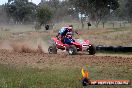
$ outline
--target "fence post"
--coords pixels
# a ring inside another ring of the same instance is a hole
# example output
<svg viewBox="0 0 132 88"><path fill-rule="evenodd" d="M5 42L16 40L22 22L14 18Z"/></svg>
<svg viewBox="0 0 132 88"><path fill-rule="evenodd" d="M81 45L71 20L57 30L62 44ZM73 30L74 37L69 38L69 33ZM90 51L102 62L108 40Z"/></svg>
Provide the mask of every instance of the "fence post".
<svg viewBox="0 0 132 88"><path fill-rule="evenodd" d="M122 26L121 21L120 23L120 29Z"/></svg>
<svg viewBox="0 0 132 88"><path fill-rule="evenodd" d="M113 29L115 27L114 23L112 23L113 25Z"/></svg>
<svg viewBox="0 0 132 88"><path fill-rule="evenodd" d="M123 23L124 25L125 28L125 22Z"/></svg>
<svg viewBox="0 0 132 88"><path fill-rule="evenodd" d="M103 27L104 29L105 24L103 21Z"/></svg>

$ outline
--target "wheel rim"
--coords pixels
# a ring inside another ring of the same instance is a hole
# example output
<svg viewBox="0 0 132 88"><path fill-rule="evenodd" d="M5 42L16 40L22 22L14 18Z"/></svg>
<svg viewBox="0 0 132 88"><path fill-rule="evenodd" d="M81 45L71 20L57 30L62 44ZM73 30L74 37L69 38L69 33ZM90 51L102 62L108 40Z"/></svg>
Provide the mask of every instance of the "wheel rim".
<svg viewBox="0 0 132 88"><path fill-rule="evenodd" d="M69 49L69 54L73 54L73 49Z"/></svg>
<svg viewBox="0 0 132 88"><path fill-rule="evenodd" d="M90 51L88 47L87 52L89 52Z"/></svg>
<svg viewBox="0 0 132 88"><path fill-rule="evenodd" d="M48 50L51 55L52 52L52 48L48 48L50 49Z"/></svg>

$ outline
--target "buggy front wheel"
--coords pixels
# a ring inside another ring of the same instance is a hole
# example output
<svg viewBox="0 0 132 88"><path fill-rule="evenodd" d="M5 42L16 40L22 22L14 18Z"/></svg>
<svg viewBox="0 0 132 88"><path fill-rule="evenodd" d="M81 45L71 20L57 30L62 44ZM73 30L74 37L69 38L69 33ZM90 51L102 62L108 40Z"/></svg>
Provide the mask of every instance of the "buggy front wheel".
<svg viewBox="0 0 132 88"><path fill-rule="evenodd" d="M70 56L71 55L76 55L77 54L77 50L76 46L72 45L70 46L69 47L67 50Z"/></svg>

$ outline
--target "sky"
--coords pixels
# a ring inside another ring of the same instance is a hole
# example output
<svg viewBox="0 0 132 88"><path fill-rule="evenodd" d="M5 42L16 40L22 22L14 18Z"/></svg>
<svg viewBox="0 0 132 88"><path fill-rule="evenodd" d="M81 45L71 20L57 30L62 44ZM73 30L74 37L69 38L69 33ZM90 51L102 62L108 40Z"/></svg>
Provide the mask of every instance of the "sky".
<svg viewBox="0 0 132 88"><path fill-rule="evenodd" d="M8 2L8 0L0 0L0 5L4 4ZM38 4L42 1L40 0L32 0L33 1L32 2L36 4ZM31 0L29 0L30 2Z"/></svg>

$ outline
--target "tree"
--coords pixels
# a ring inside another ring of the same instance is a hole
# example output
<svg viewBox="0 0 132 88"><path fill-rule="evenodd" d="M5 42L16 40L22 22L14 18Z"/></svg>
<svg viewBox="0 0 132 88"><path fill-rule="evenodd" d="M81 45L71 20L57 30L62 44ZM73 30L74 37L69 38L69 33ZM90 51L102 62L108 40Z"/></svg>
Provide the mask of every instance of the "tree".
<svg viewBox="0 0 132 88"><path fill-rule="evenodd" d="M120 6L120 7L115 10L112 15L110 19L114 19L115 21L115 19L119 21L126 20L127 15L126 14L127 12L125 7L126 3L127 0L120 0L118 1Z"/></svg>
<svg viewBox="0 0 132 88"><path fill-rule="evenodd" d="M42 25L46 25L51 19L52 17L52 13L50 9L48 7L44 6L39 6L41 7L38 7L37 12L36 16L37 14L38 24L39 22L38 26L41 27Z"/></svg>
<svg viewBox="0 0 132 88"><path fill-rule="evenodd" d="M31 16L31 14L33 14L35 12L36 6L34 3L30 2L27 1L29 0L8 0L8 3L5 4L5 8L7 12L8 16L12 18L18 23L20 22L21 23L25 22L26 19L27 21L27 16L26 18L27 15Z"/></svg>
<svg viewBox="0 0 132 88"><path fill-rule="evenodd" d="M49 7L54 14L53 13L53 17L52 22L57 22L61 21L65 19L65 17L73 17L71 16L75 17L79 15L77 14L75 14L75 13L71 7L72 7L68 0L42 0L42 3L41 1L40 5L44 5Z"/></svg>
<svg viewBox="0 0 132 88"><path fill-rule="evenodd" d="M127 1L125 7L126 7L126 11L129 22L132 22L132 0L125 0Z"/></svg>
<svg viewBox="0 0 132 88"><path fill-rule="evenodd" d="M53 13L53 17L52 22L59 22L65 20L65 21L69 21L78 20L79 16L78 18L78 12L79 11L75 10L74 6L70 3L70 0L50 0L48 1L49 0L45 1L45 5L47 5L47 3L51 3L49 4L51 5L48 4L48 7L49 5L52 10L54 14ZM52 4L53 3L55 4Z"/></svg>
<svg viewBox="0 0 132 88"><path fill-rule="evenodd" d="M4 6L2 5L0 5L0 24L3 23L7 23L8 22L8 18L5 10L4 11Z"/></svg>
<svg viewBox="0 0 132 88"><path fill-rule="evenodd" d="M90 17L90 19L96 22L96 26L98 26L99 23L102 19L102 17L103 19L105 15L106 17L106 15L111 13L112 11L116 10L119 6L118 0L71 0L71 4L73 4L78 11L79 12L86 15Z"/></svg>

